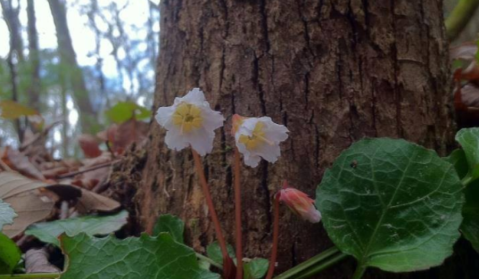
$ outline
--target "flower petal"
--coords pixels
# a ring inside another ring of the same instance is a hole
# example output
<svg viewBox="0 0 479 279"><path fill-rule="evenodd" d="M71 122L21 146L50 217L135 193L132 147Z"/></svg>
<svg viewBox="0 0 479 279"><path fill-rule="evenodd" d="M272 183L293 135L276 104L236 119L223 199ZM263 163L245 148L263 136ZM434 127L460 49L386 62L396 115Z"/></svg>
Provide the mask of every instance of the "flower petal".
<svg viewBox="0 0 479 279"><path fill-rule="evenodd" d="M168 122L170 121L175 110L175 107L173 106L169 106L171 107L160 107L157 111L155 118L160 125L166 128Z"/></svg>
<svg viewBox="0 0 479 279"><path fill-rule="evenodd" d="M199 155L204 156L208 153L212 153L211 152L213 148L213 143L215 135L215 132L212 130L207 130L203 128L201 128L201 129L193 131L186 136L187 140L191 145L192 147Z"/></svg>
<svg viewBox="0 0 479 279"><path fill-rule="evenodd" d="M291 187L288 187L280 190L280 201L285 203L295 214L299 215L303 219L315 223L319 222L321 219L321 213L316 209L314 205L314 201L310 198L303 192Z"/></svg>
<svg viewBox="0 0 479 279"><path fill-rule="evenodd" d="M214 130L223 126L225 119L221 113L208 108L202 108L202 115L205 129L210 130Z"/></svg>
<svg viewBox="0 0 479 279"><path fill-rule="evenodd" d="M208 107L209 109L209 105L206 101L204 93L198 88L195 88L190 91L183 97L179 98L179 101L182 102L188 102L186 103L196 104L204 106L206 102L206 104Z"/></svg>
<svg viewBox="0 0 479 279"><path fill-rule="evenodd" d="M255 161L260 157L272 163L276 162L281 153L279 143L287 139L288 137L288 130L285 126L274 123L270 117L263 117L259 118L245 118L236 130L235 139L238 149L243 155L247 165L253 165L258 166L257 162L251 164L251 160ZM261 122L262 126L257 126L259 122ZM250 164L247 164L246 161L250 161ZM250 138L245 140L245 136ZM241 137L244 139L240 141Z"/></svg>
<svg viewBox="0 0 479 279"><path fill-rule="evenodd" d="M257 167L261 159L259 156L251 155L245 155L244 157L244 161L245 165L249 166L254 168Z"/></svg>
<svg viewBox="0 0 479 279"><path fill-rule="evenodd" d="M321 221L322 217L321 213L313 206L311 208L310 206L310 211L304 216L306 220L312 223L317 223Z"/></svg>
<svg viewBox="0 0 479 279"><path fill-rule="evenodd" d="M168 147L168 148L179 151L189 146L189 144L186 137L185 137L180 133L179 129L173 128L175 129L168 130L165 137L165 142Z"/></svg>
<svg viewBox="0 0 479 279"><path fill-rule="evenodd" d="M260 156L267 161L271 163L275 163L277 161L281 154L281 152L279 144L270 145L268 144L263 144L260 149L259 147L255 153L256 154Z"/></svg>
<svg viewBox="0 0 479 279"><path fill-rule="evenodd" d="M221 113L211 109L209 103L206 101L204 93L199 88L195 88L182 97L175 98L174 105L169 107L162 107L158 109L156 119L160 125L167 129L167 133L165 138L165 142L170 149L181 150L189 145L201 155L203 156L212 151L214 138L215 134L214 130L223 126L224 118Z"/></svg>
<svg viewBox="0 0 479 279"><path fill-rule="evenodd" d="M286 140L288 138L288 134L287 134L289 131L285 126L277 124L272 121L270 117L261 117L260 120L266 124L265 135L266 138L270 139L275 142L279 143Z"/></svg>

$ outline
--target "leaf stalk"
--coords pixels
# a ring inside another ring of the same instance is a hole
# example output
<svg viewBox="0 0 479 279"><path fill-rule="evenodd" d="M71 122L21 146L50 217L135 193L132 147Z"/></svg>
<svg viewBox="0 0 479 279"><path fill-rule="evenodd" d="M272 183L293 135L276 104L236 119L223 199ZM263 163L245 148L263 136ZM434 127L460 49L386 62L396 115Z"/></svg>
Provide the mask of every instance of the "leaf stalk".
<svg viewBox="0 0 479 279"><path fill-rule="evenodd" d="M242 258L243 260L242 243L242 226L241 211L242 213L241 204L241 194L240 171L240 155L239 151L237 147L235 147L234 158L234 172L235 204L235 220L236 226L235 224L236 246L236 256L237 260L236 279L243 279L243 265Z"/></svg>

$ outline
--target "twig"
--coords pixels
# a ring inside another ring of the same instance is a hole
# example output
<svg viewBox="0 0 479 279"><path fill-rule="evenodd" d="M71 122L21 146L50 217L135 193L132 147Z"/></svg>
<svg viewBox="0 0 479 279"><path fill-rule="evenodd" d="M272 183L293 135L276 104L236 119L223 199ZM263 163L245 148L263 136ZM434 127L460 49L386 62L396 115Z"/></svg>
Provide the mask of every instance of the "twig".
<svg viewBox="0 0 479 279"><path fill-rule="evenodd" d="M101 168L108 167L119 161L120 160L115 160L117 161L113 161L100 164L90 167L90 168L79 171L71 172L66 174L60 175L55 178L59 179L62 179L71 177L91 171L93 171Z"/></svg>
<svg viewBox="0 0 479 279"><path fill-rule="evenodd" d="M479 0L460 0L449 16L447 18L445 23L447 32L447 37L451 42L458 37L462 31L466 26L475 13L475 12L479 5Z"/></svg>

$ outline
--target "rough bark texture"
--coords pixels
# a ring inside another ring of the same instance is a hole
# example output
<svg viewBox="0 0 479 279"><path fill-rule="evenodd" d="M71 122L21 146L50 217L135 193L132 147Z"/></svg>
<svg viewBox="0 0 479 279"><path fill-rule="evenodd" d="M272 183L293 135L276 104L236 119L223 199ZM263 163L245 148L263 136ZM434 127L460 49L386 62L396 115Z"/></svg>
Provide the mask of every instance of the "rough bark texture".
<svg viewBox="0 0 479 279"><path fill-rule="evenodd" d="M324 172L339 154L352 143L364 137L402 137L443 153L453 144L454 130L451 113L447 47L442 16L442 0L334 0L283 0L279 1L265 0L161 0L161 43L154 108L172 104L175 96L181 96L194 87L203 88L211 104L228 118L226 126L217 133L214 152L205 158L205 168L228 241L233 244L234 213L231 165L233 138L229 135L231 115L237 113L246 116L269 116L288 127L291 136L282 147L283 155L275 165L264 163L255 169L245 167L242 172L244 209L243 215L245 252L248 257L260 256L269 257L271 237L271 196L280 187L283 180L313 196ZM151 138L141 182L136 197L139 219L145 229L151 230L158 214L167 212L178 215L187 222L189 243L199 251L214 239L214 232L194 170L190 151L172 152L164 144L164 131L155 123L151 125ZM332 245L321 226L305 223L283 208L280 234L279 271L301 262ZM328 270L321 278L349 278L354 267L352 260ZM388 278L396 276L382 272L368 271L365 278L381 277ZM417 276L437 278L437 271L412 274ZM412 275L397 275L404 278Z"/></svg>

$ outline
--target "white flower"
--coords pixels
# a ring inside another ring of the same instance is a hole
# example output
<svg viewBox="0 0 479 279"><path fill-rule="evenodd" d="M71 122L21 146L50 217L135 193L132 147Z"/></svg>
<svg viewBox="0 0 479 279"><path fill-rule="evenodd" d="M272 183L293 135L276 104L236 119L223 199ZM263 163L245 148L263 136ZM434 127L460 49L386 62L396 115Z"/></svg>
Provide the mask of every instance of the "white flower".
<svg viewBox="0 0 479 279"><path fill-rule="evenodd" d="M238 150L243 154L245 164L252 167L256 167L261 159L262 158L269 162L273 163L276 162L281 153L279 145L281 141L285 141L288 137L288 130L285 126L274 123L270 117L250 118L246 118L236 115L233 118L233 132Z"/></svg>
<svg viewBox="0 0 479 279"><path fill-rule="evenodd" d="M198 88L195 88L182 98L175 98L174 104L169 107L160 107L157 112L156 119L160 125L167 130L165 141L166 145L171 149L177 150L181 150L191 145L194 150L203 156L212 151L214 137L215 135L214 130L223 126L224 118L221 113L211 109L209 104L205 99L204 93Z"/></svg>

